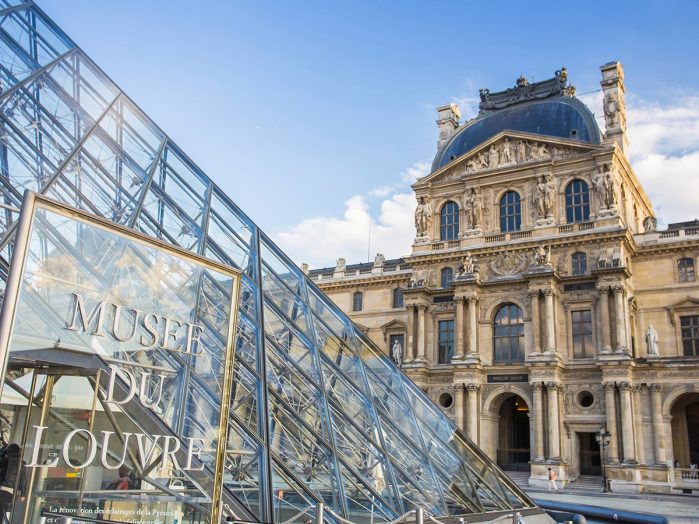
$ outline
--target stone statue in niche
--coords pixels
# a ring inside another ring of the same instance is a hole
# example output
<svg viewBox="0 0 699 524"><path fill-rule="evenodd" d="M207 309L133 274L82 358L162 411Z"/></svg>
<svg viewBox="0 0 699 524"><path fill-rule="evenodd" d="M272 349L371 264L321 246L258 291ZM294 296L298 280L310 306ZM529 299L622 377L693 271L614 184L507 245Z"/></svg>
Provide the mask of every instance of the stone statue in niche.
<svg viewBox="0 0 699 524"><path fill-rule="evenodd" d="M555 186L551 174L547 174L539 177L534 194L533 202L537 211L537 215L539 219L553 218L553 209L555 198Z"/></svg>
<svg viewBox="0 0 699 524"><path fill-rule="evenodd" d="M647 355L659 355L658 344L659 341L657 332L652 325L649 325L645 337L647 348Z"/></svg>
<svg viewBox="0 0 699 524"><path fill-rule="evenodd" d="M551 266L551 250L550 246L539 245L536 249L534 255L534 262L536 266Z"/></svg>
<svg viewBox="0 0 699 524"><path fill-rule="evenodd" d="M397 338L396 338L391 349L392 358L398 367L401 367L403 362L403 350L402 346Z"/></svg>
<svg viewBox="0 0 699 524"><path fill-rule="evenodd" d="M597 194L598 202L601 209L611 209L616 207L617 195L617 187L616 178L608 165L603 168L598 167L597 172L593 178L592 182Z"/></svg>
<svg viewBox="0 0 699 524"><path fill-rule="evenodd" d="M465 226L467 230L477 228L481 225L483 206L483 201L479 188L472 188L465 198L465 217L466 221Z"/></svg>
<svg viewBox="0 0 699 524"><path fill-rule="evenodd" d="M427 237L432 215L432 210L430 204L426 203L424 197L420 197L418 205L415 212L415 225L418 239Z"/></svg>
<svg viewBox="0 0 699 524"><path fill-rule="evenodd" d="M605 121L607 128L612 128L616 126L618 122L618 112L619 108L616 94L612 92L608 92L605 96L603 105L604 109Z"/></svg>

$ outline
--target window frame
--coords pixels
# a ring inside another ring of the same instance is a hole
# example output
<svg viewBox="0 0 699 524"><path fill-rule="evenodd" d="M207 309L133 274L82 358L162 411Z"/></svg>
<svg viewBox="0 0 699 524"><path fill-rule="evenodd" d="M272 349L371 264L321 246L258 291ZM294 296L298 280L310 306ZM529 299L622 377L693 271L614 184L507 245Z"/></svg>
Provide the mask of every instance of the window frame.
<svg viewBox="0 0 699 524"><path fill-rule="evenodd" d="M571 255L571 275L575 276L587 275L587 257L585 252L578 251ZM582 259L582 263L579 263L579 259ZM576 263L576 258L578 260Z"/></svg>
<svg viewBox="0 0 699 524"><path fill-rule="evenodd" d="M677 260L676 264L678 283L689 283L696 282L695 262L693 257L682 257ZM682 264L684 262L690 263L683 267Z"/></svg>
<svg viewBox="0 0 699 524"><path fill-rule="evenodd" d="M453 359L455 348L455 340L456 336L455 327L455 322L454 318L446 318L442 319L437 319L437 364L451 364ZM447 335L451 334L451 339L443 341L442 336L443 334ZM442 345L447 344L446 353L444 355ZM447 327L451 326L451 329L442 329L443 325Z"/></svg>
<svg viewBox="0 0 699 524"><path fill-rule="evenodd" d="M440 272L440 287L443 289L449 288L454 280L454 272L453 268L449 267L444 267Z"/></svg>
<svg viewBox="0 0 699 524"><path fill-rule="evenodd" d="M363 311L363 291L355 291L352 296L352 312L359 312ZM359 300L357 303L357 298Z"/></svg>
<svg viewBox="0 0 699 524"><path fill-rule="evenodd" d="M443 241L457 240L459 237L459 218L460 210L458 205L454 200L449 200L440 207L440 221L439 225L440 231L440 240Z"/></svg>
<svg viewBox="0 0 699 524"><path fill-rule="evenodd" d="M524 311L518 304L511 302L506 302L499 305L494 312L492 319L492 338L493 364L520 364L525 361L524 318ZM507 338L509 355L507 359L498 358L498 340ZM507 317L507 324L497 324L499 313L507 308L508 312ZM518 322L512 322L510 313L513 306L518 312ZM513 359L512 351L512 340L517 339L517 353ZM507 329L507 335L498 335L498 327ZM513 330L516 330L517 334L513 334Z"/></svg>
<svg viewBox="0 0 699 524"><path fill-rule="evenodd" d="M511 190L507 190L501 197L499 201L499 208L500 230L503 233L518 231L521 229L522 213L521 196L517 191Z"/></svg>
<svg viewBox="0 0 699 524"><path fill-rule="evenodd" d="M590 202L589 187L588 183L584 180L577 178L570 181L566 186L564 194L565 200L566 223L571 224L575 223L586 222L590 220Z"/></svg>
<svg viewBox="0 0 699 524"><path fill-rule="evenodd" d="M392 308L395 309L404 308L404 295L401 288L398 287L393 289L392 298ZM398 302L397 297L399 297L399 305Z"/></svg>
<svg viewBox="0 0 699 524"><path fill-rule="evenodd" d="M699 356L699 314L679 315L679 321L680 345L681 351L680 356L689 357L695 357ZM693 353L689 354L686 352L685 341L692 341ZM685 329L689 329L692 336L685 338ZM685 319L689 321L687 326L685 326Z"/></svg>
<svg viewBox="0 0 699 524"><path fill-rule="evenodd" d="M595 340L595 318L591 307L575 309L570 311L570 338L571 342L572 358L576 360L596 358L597 354ZM580 355L576 350L576 343L575 339L576 335L582 335ZM587 324L588 330L580 333L576 333L576 326L580 326L581 324L584 328ZM589 319L576 320L576 315L583 315L588 312ZM586 334L588 341L586 342Z"/></svg>

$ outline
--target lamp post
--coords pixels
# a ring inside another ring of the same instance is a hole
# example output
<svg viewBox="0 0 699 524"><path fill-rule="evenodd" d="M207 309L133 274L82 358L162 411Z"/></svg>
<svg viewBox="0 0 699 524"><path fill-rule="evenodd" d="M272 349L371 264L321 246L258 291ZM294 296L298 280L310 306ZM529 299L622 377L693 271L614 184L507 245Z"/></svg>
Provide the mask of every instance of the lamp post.
<svg viewBox="0 0 699 524"><path fill-rule="evenodd" d="M600 447L601 455L601 461L603 481L603 492L608 494L609 490L607 484L606 471L605 448L610 444L611 433L606 430L603 426L596 435L595 433L596 442L597 441Z"/></svg>

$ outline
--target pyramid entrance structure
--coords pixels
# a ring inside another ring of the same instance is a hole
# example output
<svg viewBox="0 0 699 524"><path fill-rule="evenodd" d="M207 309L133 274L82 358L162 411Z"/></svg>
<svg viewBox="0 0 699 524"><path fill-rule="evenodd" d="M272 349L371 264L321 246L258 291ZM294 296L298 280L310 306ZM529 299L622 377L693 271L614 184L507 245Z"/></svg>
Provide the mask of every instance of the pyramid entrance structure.
<svg viewBox="0 0 699 524"><path fill-rule="evenodd" d="M4 522L154 522L173 524L219 521L285 523L314 521L364 523L415 521L421 513L443 522L502 520L503 515L529 522L551 521L344 315L210 178L156 125L32 2L0 0L0 276L3 282L2 385L0 404L0 500Z"/></svg>

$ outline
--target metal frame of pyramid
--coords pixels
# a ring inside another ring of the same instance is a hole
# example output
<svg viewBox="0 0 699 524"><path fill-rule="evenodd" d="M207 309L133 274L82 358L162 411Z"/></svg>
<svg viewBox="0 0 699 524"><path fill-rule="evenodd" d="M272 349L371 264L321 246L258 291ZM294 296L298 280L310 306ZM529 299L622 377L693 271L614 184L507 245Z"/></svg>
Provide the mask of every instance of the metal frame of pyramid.
<svg viewBox="0 0 699 524"><path fill-rule="evenodd" d="M326 522L388 522L418 507L436 517L525 510L536 507L436 406L333 305L242 211L32 2L0 0L0 273L6 280L22 194L28 189L108 219L243 271L230 432L237 451L229 456L224 484L260 522L289 522L323 502Z"/></svg>

